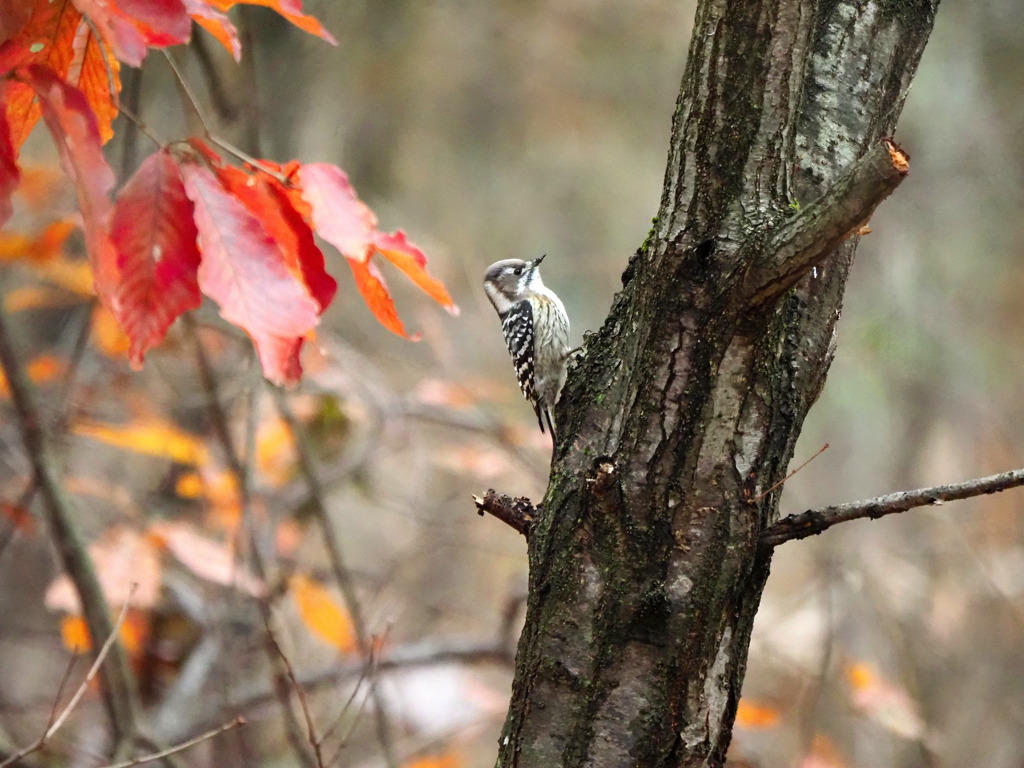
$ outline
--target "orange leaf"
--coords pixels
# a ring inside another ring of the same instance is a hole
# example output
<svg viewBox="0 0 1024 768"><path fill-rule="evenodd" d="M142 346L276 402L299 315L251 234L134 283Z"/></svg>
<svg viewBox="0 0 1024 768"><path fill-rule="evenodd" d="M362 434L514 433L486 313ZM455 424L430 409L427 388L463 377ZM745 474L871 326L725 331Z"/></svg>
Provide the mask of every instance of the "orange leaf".
<svg viewBox="0 0 1024 768"><path fill-rule="evenodd" d="M44 383L52 380L62 373L64 369L64 365L63 361L52 355L44 354L35 358L27 365L26 372L30 380L35 383Z"/></svg>
<svg viewBox="0 0 1024 768"><path fill-rule="evenodd" d="M778 723L780 715L776 708L768 705L749 702L744 698L738 703L735 722L738 727L755 730L768 729L775 727Z"/></svg>
<svg viewBox="0 0 1024 768"><path fill-rule="evenodd" d="M402 768L461 768L463 761L458 754L452 752L448 752L443 754L419 758L403 764Z"/></svg>
<svg viewBox="0 0 1024 768"><path fill-rule="evenodd" d="M64 369L63 363L53 355L43 354L33 359L26 367L25 372L30 381L34 383L44 383L52 380L58 376ZM8 383L2 371L0 371L0 395L8 397L10 393Z"/></svg>
<svg viewBox="0 0 1024 768"><path fill-rule="evenodd" d="M884 679L867 663L857 663L847 666L846 675L853 692L851 698L853 705L889 731L905 738L916 740L924 737L926 728L916 703L905 690Z"/></svg>
<svg viewBox="0 0 1024 768"><path fill-rule="evenodd" d="M102 142L106 143L113 135L112 124L118 113L117 99L121 88L119 72L120 64L111 51L98 40L88 25L82 22L78 27L72 46L74 56L64 77L65 81L81 90L96 116Z"/></svg>
<svg viewBox="0 0 1024 768"><path fill-rule="evenodd" d="M197 273L201 257L196 242L198 234L193 218L193 205L186 195L176 164L168 152L158 151L146 159L118 195L110 225L111 239L116 251L116 262L104 269L114 277L105 282L112 291L108 294L101 293L100 298L111 307L116 318L131 340L130 356L133 367L141 366L146 351L159 344L177 317L201 304Z"/></svg>
<svg viewBox="0 0 1024 768"><path fill-rule="evenodd" d="M86 420L78 421L72 425L72 432L80 436L98 440L112 446L122 448L143 454L165 458L184 464L205 464L209 459L208 450L200 438L169 423L154 419L125 425L108 425Z"/></svg>
<svg viewBox="0 0 1024 768"><path fill-rule="evenodd" d="M130 608L119 630L118 637L130 657L137 658L144 651L150 628L145 612ZM92 649L91 637L85 619L78 615L66 615L61 620L61 636L64 647L71 652L84 653Z"/></svg>
<svg viewBox="0 0 1024 768"><path fill-rule="evenodd" d="M418 339L418 335L408 336L398 315L383 276L376 265L369 261L360 261L349 259L348 263L353 273L357 289L368 307L380 323L386 328L396 334L414 340Z"/></svg>
<svg viewBox="0 0 1024 768"><path fill-rule="evenodd" d="M423 291L452 314L456 316L459 312L443 284L428 274L426 270L426 259L422 251L408 241L402 229L392 234L377 233L374 243L377 250L402 271Z"/></svg>
<svg viewBox="0 0 1024 768"><path fill-rule="evenodd" d="M201 0L184 0L185 7L193 20L208 32L230 52L236 61L240 61L241 53L241 46L237 30L227 16L211 7L208 3Z"/></svg>
<svg viewBox="0 0 1024 768"><path fill-rule="evenodd" d="M210 4L221 11L225 11L238 4L258 5L274 10L298 28L308 33L319 37L332 44L336 44L336 40L330 34L315 18L302 13L302 5L300 0L211 0Z"/></svg>
<svg viewBox="0 0 1024 768"><path fill-rule="evenodd" d="M92 647L91 639L85 619L78 615L65 615L61 620L61 636L64 647L74 653L82 653L90 651Z"/></svg>
<svg viewBox="0 0 1024 768"><path fill-rule="evenodd" d="M210 170L193 162L187 162L180 166L186 193L195 205L195 216L202 259L198 272L200 290L218 302L223 319L244 329L253 338L266 378L277 384L293 383L301 377L298 355L304 336L319 323L320 307L301 279L292 274L281 252L262 224L239 199L224 189Z"/></svg>
<svg viewBox="0 0 1024 768"><path fill-rule="evenodd" d="M26 52L17 65L39 64L52 71L59 79L81 90L98 121L98 127L102 141L106 142L112 135L111 123L117 114L116 98L120 89L119 64L109 49L99 41L70 0L35 0L31 17L16 39L9 42L12 47ZM14 146L19 148L40 116L40 107L32 88L23 83L12 83L6 101Z"/></svg>
<svg viewBox="0 0 1024 768"><path fill-rule="evenodd" d="M77 29L82 21L81 14L71 5L70 0L60 0L52 3L47 0L35 0L30 18L17 37L7 44L13 50L24 52L16 64L20 66L31 63L43 64L62 79L67 73L74 55L73 45ZM41 110L32 87L26 83L10 82L5 93L6 117L10 124L12 139L15 148L20 148L41 115Z"/></svg>
<svg viewBox="0 0 1024 768"><path fill-rule="evenodd" d="M298 608L300 617L313 634L329 645L347 654L356 648L354 632L348 614L322 585L302 574L296 574L289 579L289 588Z"/></svg>

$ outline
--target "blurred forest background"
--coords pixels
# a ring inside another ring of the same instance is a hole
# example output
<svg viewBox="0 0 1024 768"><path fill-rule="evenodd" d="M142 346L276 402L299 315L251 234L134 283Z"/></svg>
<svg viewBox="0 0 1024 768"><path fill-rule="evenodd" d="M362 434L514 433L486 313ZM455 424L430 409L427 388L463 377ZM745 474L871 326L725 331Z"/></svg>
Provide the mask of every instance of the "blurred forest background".
<svg viewBox="0 0 1024 768"><path fill-rule="evenodd" d="M389 272L400 315L423 339L412 345L379 327L358 297L340 256L327 256L341 290L305 360L307 381L287 398L313 449L368 630L389 660L370 674L390 723L391 746L399 764L467 768L491 765L506 706L526 580L525 544L510 528L475 515L471 495L489 487L539 500L546 486L549 446L517 390L497 320L479 285L485 267L495 260L548 254L543 276L569 309L575 344L603 321L629 255L642 243L659 200L671 117L688 47L694 4L664 0L471 3L446 0L309 1L305 5L339 40L333 48L259 9L246 9L251 70L202 41L235 118L222 119L219 134L265 158L337 162L389 231L401 226L423 250L463 311L453 319ZM1024 465L1024 215L1024 32L1017 0L945 0L895 137L912 154L911 176L880 209L860 245L839 328L838 355L797 450L795 464L831 445L787 484L782 513L989 474ZM1010 493L848 526L778 549L752 644L730 763L813 768L913 766L1020 768L1024 755L1024 492ZM93 310L62 269L41 270L9 255L0 262L0 291L48 423L54 425L67 483L101 569L153 589L135 613L132 657L155 728L171 744L245 714L251 724L204 743L185 756L192 766L293 765L261 643L262 623L247 594L252 568L247 547L230 556L245 531L197 371L194 347L180 322L139 373L132 372L101 315L75 365L76 338ZM253 445L251 529L282 589L274 597L275 633L309 691L309 704L338 766L382 766L382 748L350 638L324 618L344 613L289 432L243 338L221 329L211 305L196 318L237 445ZM43 525L29 526L15 514L31 483L16 421L5 394L0 412L0 602L0 746L29 744L44 729L73 645L66 589ZM142 71L140 113L165 138L193 131L167 63L153 54ZM98 765L104 712L91 695L36 765ZM42 210L23 202L8 230L35 234L72 208L41 148L30 193L49 201ZM194 48L177 56L196 91L209 104L210 78ZM107 154L130 169L152 150L144 136L126 154L123 123Z"/></svg>

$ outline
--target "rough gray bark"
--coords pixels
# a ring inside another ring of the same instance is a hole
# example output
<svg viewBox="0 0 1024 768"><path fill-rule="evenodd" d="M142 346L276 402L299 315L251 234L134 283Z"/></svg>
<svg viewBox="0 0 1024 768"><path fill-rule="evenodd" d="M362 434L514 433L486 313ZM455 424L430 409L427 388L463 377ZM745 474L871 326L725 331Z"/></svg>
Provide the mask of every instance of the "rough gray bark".
<svg viewBox="0 0 1024 768"><path fill-rule="evenodd" d="M903 177L906 158L880 140L891 134L933 22L938 0L701 0L673 124L663 198L654 228L623 274L623 286L602 329L588 339L559 404L560 433L543 509L529 528L530 591L525 628L520 640L510 709L500 741L499 767L721 766L728 748L753 622L770 563L770 547L758 546L759 533L777 518L778 491L760 495L783 477L807 411L821 390L834 350L833 333L857 239L849 236Z"/></svg>

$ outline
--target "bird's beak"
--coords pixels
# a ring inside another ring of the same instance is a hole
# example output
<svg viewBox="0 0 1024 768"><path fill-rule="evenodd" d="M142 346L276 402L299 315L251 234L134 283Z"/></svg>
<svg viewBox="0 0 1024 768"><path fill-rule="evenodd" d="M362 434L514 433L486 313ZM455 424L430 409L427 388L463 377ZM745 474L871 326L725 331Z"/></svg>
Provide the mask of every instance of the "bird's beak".
<svg viewBox="0 0 1024 768"><path fill-rule="evenodd" d="M531 262L531 270L536 269L544 259L546 257L546 253L535 259Z"/></svg>

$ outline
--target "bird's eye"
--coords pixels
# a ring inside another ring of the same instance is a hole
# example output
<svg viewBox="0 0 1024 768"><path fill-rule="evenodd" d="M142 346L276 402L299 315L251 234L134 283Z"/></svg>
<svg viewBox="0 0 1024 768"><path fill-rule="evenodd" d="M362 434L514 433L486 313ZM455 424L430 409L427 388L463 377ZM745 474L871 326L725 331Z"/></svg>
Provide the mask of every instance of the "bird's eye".
<svg viewBox="0 0 1024 768"><path fill-rule="evenodd" d="M514 269L514 273L516 276L520 276L523 272L523 268L522 267L518 267Z"/></svg>

